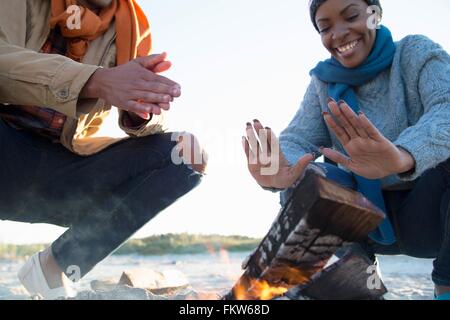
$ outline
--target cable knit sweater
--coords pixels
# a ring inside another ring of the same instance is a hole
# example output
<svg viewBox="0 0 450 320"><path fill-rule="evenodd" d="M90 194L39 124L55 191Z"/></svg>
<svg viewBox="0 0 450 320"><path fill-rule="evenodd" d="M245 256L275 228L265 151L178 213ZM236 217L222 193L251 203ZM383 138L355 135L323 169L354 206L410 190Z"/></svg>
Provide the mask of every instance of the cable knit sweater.
<svg viewBox="0 0 450 320"><path fill-rule="evenodd" d="M382 180L383 188L401 186L406 181L415 180L427 170L434 167L450 158L450 56L442 47L423 35L410 35L396 43L397 50L392 66L370 82L356 89L355 92L361 109L384 136L394 143L410 152L416 162L415 171L406 175L396 175L387 177ZM344 151L336 137L327 127L323 119L322 111L327 111L327 84L313 76L300 108L291 123L280 135L280 146L287 160L293 165L303 155L310 152L317 152L317 148L321 146L334 148L340 152Z"/></svg>

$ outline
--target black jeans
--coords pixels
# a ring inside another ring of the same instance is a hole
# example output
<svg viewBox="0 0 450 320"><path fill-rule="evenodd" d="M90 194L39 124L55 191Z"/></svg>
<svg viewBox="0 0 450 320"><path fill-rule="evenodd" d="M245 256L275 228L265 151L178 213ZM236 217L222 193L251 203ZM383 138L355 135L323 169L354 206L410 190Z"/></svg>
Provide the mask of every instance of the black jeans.
<svg viewBox="0 0 450 320"><path fill-rule="evenodd" d="M176 143L171 140L171 134L163 134L122 141L97 154L87 157L75 155L59 144L55 144L46 139L28 132L18 131L0 120L0 150L2 159L0 169L0 219L32 223L47 223L70 228L50 246L54 256L61 269L69 275L78 267L78 271L83 277L98 263L108 256L157 214L198 185L202 176L184 164L176 165L171 161L171 152Z"/></svg>
<svg viewBox="0 0 450 320"><path fill-rule="evenodd" d="M390 220L393 224L397 241L394 245L386 246L378 244L369 239L363 243L350 246L352 250L364 251L374 260L375 254L390 255L406 255L418 258L435 258L432 276L433 282L438 285L445 286L450 286L450 159L434 168L429 170L420 177L409 190L397 191L384 191L383 194ZM330 164L318 164L326 170L328 178L342 184L346 187L355 189L356 185L348 173ZM292 190L286 190L281 197L281 203L284 203Z"/></svg>

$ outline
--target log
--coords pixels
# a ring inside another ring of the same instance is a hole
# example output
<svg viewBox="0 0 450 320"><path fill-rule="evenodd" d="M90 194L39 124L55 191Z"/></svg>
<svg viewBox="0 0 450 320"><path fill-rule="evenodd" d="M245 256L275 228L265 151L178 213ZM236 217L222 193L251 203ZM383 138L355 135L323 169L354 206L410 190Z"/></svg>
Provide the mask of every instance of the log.
<svg viewBox="0 0 450 320"><path fill-rule="evenodd" d="M323 269L330 258L345 243L364 241L370 231L374 230L385 218L384 213L375 206L361 194L352 190L345 188L332 181L328 180L313 170L307 170L304 177L298 185L279 214L268 233L254 252L243 265L244 273L232 290L224 299L231 299L242 298L243 287L248 294L243 297L247 300L260 299L252 292L253 280L265 281L272 286L291 288L308 282L312 276Z"/></svg>
<svg viewBox="0 0 450 320"><path fill-rule="evenodd" d="M349 252L338 261L327 268L314 275L307 284L298 286L291 289L284 295L284 300L381 300L388 291L382 281L380 276L377 271L373 272L370 268L374 265L367 257L355 252ZM378 283L373 283L374 276L378 279Z"/></svg>

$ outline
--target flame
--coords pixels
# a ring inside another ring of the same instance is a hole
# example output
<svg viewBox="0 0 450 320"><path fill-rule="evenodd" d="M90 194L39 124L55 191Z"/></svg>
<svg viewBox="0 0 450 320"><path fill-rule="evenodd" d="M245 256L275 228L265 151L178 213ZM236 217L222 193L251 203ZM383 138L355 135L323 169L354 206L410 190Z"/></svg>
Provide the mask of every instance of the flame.
<svg viewBox="0 0 450 320"><path fill-rule="evenodd" d="M315 269L311 270L304 270L287 266L281 267L273 267L267 272L263 274L264 279L256 279L247 274L243 275L233 289L233 295L236 300L270 300L283 295L293 287L303 284L308 282Z"/></svg>
<svg viewBox="0 0 450 320"><path fill-rule="evenodd" d="M260 280L252 279L247 283L241 282L237 284L234 290L234 295L237 300L270 300L274 298L283 295L290 289L283 286L278 286L280 287L270 285L266 280Z"/></svg>
<svg viewBox="0 0 450 320"><path fill-rule="evenodd" d="M208 253L212 256L215 256L216 254L214 246L210 243L205 243L207 244L204 244L206 248Z"/></svg>
<svg viewBox="0 0 450 320"><path fill-rule="evenodd" d="M289 290L288 286L271 286L267 280L255 280L257 279L248 280L248 279L240 280L233 290L236 300L270 300L284 294ZM232 274L230 256L228 251L222 247L217 252L212 244L208 243L205 246L209 254L215 258L218 258L223 265L228 267L225 273L224 271L224 276L228 277L231 280L235 279L235 275ZM186 300L217 300L218 298L217 294L203 292L199 295L189 295ZM291 270L289 270L289 274L296 274ZM303 280L303 276L300 278Z"/></svg>
<svg viewBox="0 0 450 320"><path fill-rule="evenodd" d="M229 254L229 253L226 249L222 248L221 248L219 254L221 262L226 265L229 266L231 265Z"/></svg>

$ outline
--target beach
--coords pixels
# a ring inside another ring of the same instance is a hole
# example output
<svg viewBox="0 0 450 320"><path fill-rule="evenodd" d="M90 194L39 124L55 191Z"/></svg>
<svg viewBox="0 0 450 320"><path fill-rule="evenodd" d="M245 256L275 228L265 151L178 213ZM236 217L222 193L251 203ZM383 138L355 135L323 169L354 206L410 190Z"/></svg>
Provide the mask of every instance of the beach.
<svg viewBox="0 0 450 320"><path fill-rule="evenodd" d="M101 263L78 284L78 291L91 290L90 283L94 280L109 280L118 281L123 271L141 268L150 269L157 271L175 271L183 273L187 278L191 287L194 291L209 294L209 296L220 296L226 293L235 283L242 273L241 266L242 262L251 252L229 252L221 250L215 252L196 254L179 254L144 256L140 255L112 255ZM416 259L403 256L379 256L379 262L382 274L382 279L389 291L384 298L390 300L428 300L432 298L433 292L433 284L431 280L432 260ZM23 259L16 259L12 260L0 260L0 300L20 300L29 299L16 276L18 270L23 263Z"/></svg>

